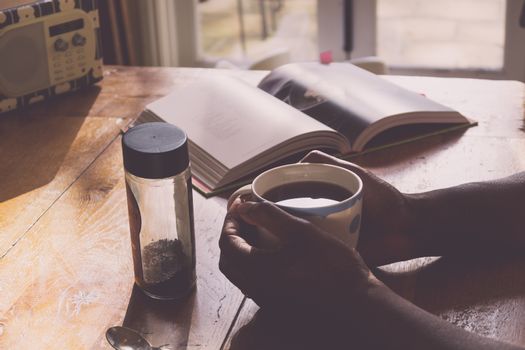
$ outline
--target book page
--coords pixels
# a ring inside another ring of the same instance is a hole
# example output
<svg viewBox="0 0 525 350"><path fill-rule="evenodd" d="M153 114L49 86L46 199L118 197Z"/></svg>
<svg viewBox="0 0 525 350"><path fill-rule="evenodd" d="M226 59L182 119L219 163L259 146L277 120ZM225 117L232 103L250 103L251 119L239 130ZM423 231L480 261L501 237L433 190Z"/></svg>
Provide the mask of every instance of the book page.
<svg viewBox="0 0 525 350"><path fill-rule="evenodd" d="M211 76L202 79L190 85L178 88L165 97L147 106L147 110L164 120L181 128L186 132L190 140L226 167L230 169L291 138L309 132L325 130L333 130L258 89L237 79L224 76Z"/></svg>
<svg viewBox="0 0 525 350"><path fill-rule="evenodd" d="M405 123L466 123L466 119L450 108L435 102L420 94L407 90L376 75L348 63L334 63L327 65L312 62L309 63L290 64L277 68L261 81L259 87L264 90L345 135L354 148L357 140L365 130L374 135L384 129ZM375 130L367 130L373 124ZM408 118L403 122L404 117Z"/></svg>

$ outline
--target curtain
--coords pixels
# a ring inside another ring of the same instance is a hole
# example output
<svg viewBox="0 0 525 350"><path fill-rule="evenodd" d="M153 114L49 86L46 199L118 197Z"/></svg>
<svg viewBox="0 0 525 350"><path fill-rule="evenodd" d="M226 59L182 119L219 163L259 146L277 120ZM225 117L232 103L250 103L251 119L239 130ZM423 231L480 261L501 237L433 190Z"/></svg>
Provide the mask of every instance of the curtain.
<svg viewBox="0 0 525 350"><path fill-rule="evenodd" d="M104 64L163 66L182 66L189 67L202 65L198 60L198 38L196 0L99 0L99 6L102 35Z"/></svg>
<svg viewBox="0 0 525 350"><path fill-rule="evenodd" d="M139 65L137 54L138 36L136 21L136 10L133 2L128 0L99 0L99 12L102 35L103 55L103 60L105 64L129 65Z"/></svg>

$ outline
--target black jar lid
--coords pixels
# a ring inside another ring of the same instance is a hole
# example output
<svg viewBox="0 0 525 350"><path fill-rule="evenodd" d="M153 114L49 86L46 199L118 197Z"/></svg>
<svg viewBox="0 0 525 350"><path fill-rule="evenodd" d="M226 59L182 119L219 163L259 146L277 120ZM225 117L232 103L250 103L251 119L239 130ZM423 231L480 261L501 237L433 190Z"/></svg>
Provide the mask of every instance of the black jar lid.
<svg viewBox="0 0 525 350"><path fill-rule="evenodd" d="M137 125L131 128L125 133L122 139L123 160L126 171L138 177L153 179L167 178L178 174L185 170L189 164L187 137L184 131L173 125L161 122L154 122Z"/></svg>

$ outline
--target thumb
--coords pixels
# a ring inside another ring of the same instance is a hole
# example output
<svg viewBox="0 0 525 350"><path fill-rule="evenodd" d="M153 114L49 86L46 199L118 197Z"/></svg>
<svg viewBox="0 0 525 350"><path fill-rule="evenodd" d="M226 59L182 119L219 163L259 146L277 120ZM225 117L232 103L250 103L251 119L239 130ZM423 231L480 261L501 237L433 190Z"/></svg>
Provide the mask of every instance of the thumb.
<svg viewBox="0 0 525 350"><path fill-rule="evenodd" d="M345 168L354 172L363 179L366 178L372 178L375 176L367 170L355 164L332 156L320 151L314 150L307 154L304 158L299 161L302 163L321 163L335 165L340 167Z"/></svg>
<svg viewBox="0 0 525 350"><path fill-rule="evenodd" d="M245 202L238 205L236 208L237 213L241 216L243 220L250 224L254 225L267 231L275 235L280 239L285 241L293 239L298 234L312 229L312 224L305 220L292 215L288 213L269 202Z"/></svg>

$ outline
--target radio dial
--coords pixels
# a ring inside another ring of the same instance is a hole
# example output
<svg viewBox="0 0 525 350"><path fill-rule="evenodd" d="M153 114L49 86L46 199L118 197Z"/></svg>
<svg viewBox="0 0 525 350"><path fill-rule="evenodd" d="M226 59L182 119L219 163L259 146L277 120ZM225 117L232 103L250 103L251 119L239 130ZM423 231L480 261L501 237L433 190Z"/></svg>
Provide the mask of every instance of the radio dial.
<svg viewBox="0 0 525 350"><path fill-rule="evenodd" d="M86 42L86 38L80 34L77 33L73 36L72 41L73 46L84 46Z"/></svg>
<svg viewBox="0 0 525 350"><path fill-rule="evenodd" d="M61 52L65 51L69 48L69 44L64 40L59 38L54 43L54 49L57 51Z"/></svg>

